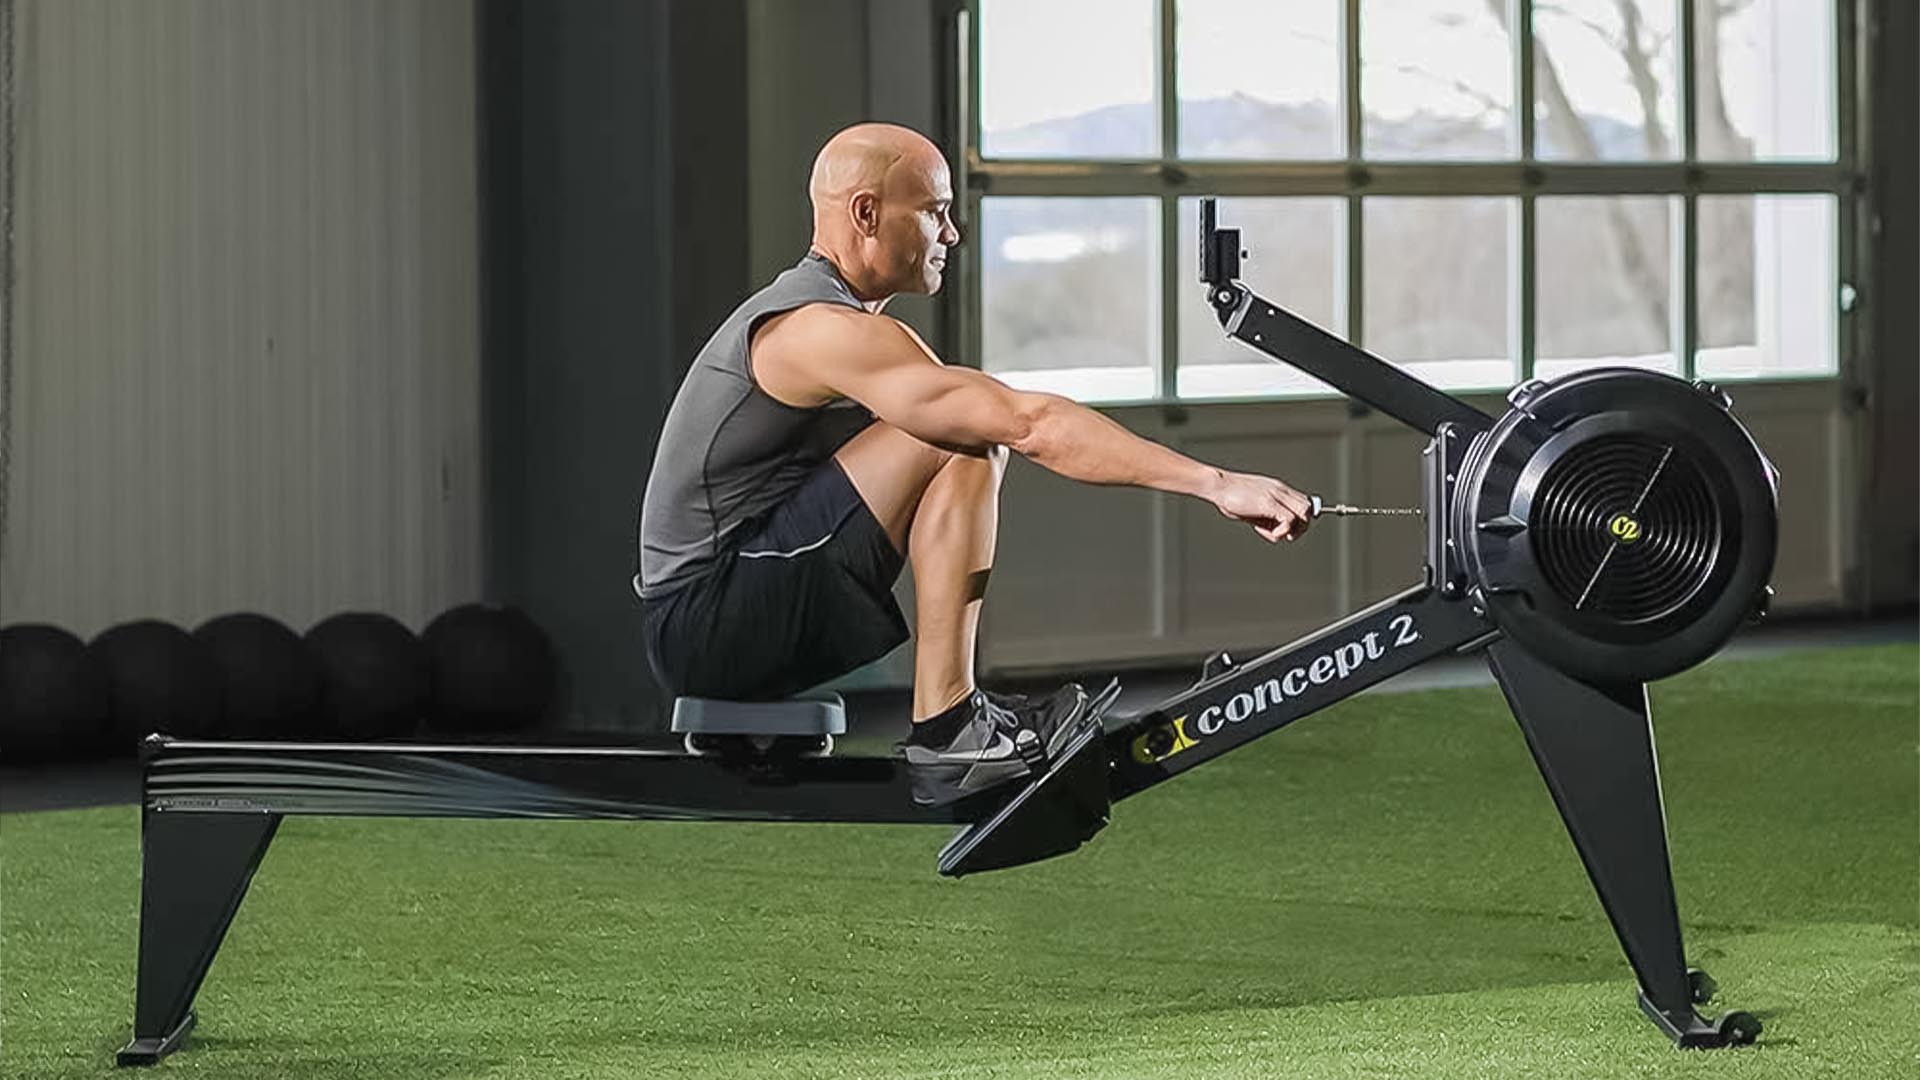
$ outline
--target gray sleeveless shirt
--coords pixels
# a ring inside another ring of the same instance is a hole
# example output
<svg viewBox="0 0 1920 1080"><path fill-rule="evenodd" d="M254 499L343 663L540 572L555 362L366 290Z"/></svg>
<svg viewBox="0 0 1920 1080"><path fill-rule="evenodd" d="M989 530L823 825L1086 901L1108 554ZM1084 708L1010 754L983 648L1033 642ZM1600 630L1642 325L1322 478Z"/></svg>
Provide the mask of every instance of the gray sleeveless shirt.
<svg viewBox="0 0 1920 1080"><path fill-rule="evenodd" d="M698 353L669 410L644 495L638 529L638 571L633 585L644 599L665 595L711 566L732 543L747 539L734 531L780 504L844 443L873 421L870 411L846 398L815 408L797 408L778 401L757 387L747 360L752 331L769 317L816 302L862 307L829 260L811 253L736 308Z"/></svg>

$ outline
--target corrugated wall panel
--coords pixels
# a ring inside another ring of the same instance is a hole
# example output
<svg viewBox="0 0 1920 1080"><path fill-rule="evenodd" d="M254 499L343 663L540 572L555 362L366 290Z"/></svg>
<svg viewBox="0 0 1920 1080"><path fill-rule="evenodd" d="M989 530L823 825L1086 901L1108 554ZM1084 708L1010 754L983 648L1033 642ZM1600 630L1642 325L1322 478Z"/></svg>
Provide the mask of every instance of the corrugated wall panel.
<svg viewBox="0 0 1920 1080"><path fill-rule="evenodd" d="M229 610L262 610L301 628L334 610L383 609L415 624L479 590L478 273L472 0L25 0L16 11L18 164L12 472L0 590L0 619L53 621L85 634L122 619L155 615L187 624Z"/></svg>

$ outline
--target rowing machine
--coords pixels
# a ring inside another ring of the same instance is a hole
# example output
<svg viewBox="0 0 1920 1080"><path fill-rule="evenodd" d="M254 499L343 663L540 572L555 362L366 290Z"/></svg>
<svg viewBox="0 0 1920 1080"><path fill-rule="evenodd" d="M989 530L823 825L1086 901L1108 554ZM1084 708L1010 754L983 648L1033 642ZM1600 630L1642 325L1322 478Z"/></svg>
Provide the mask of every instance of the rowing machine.
<svg viewBox="0 0 1920 1080"><path fill-rule="evenodd" d="M915 807L901 759L831 754L845 717L837 701L676 703L674 734L614 748L185 742L154 735L143 744L141 912L134 1039L118 1055L119 1064L152 1064L180 1047L194 1024L193 1000L282 818L289 815L898 822L963 826L939 856L939 871L953 876L1029 862L1075 849L1107 823L1111 805L1434 657L1484 650L1639 980L1639 1006L1680 1046L1712 1047L1753 1041L1760 1024L1745 1012L1706 1021L1693 1008L1711 996L1712 980L1684 966L1644 684L1707 658L1764 602L1777 533L1773 471L1714 387L1636 371L1598 370L1518 387L1497 420L1259 298L1239 281L1239 234L1216 228L1213 200L1202 200L1202 278L1227 333L1430 435L1423 468L1427 575L1422 583L1245 665L1217 656L1193 687L1145 711L1103 720L1097 707L1032 782L941 808Z"/></svg>

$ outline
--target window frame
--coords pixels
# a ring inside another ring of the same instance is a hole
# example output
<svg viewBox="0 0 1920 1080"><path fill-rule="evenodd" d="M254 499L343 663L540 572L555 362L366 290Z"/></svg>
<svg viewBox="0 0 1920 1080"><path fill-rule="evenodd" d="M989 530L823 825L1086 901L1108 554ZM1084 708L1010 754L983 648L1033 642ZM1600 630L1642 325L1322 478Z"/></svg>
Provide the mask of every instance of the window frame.
<svg viewBox="0 0 1920 1080"><path fill-rule="evenodd" d="M1346 156L1319 160L1229 161L1180 158L1175 0L1155 0L1155 99L1159 108L1160 155L1146 159L988 158L981 155L979 0L964 0L956 16L959 154L956 181L968 227L981 221L981 199L998 196L1121 196L1157 198L1160 204L1160 279L1162 319L1155 397L1104 401L1101 406L1279 401L1331 396L1252 394L1221 399L1178 395L1179 288L1199 288L1179 274L1180 200L1189 196L1334 196L1345 200L1345 231L1336 286L1337 331L1365 348L1363 202L1372 196L1499 197L1516 199L1510 266L1511 342L1517 354L1518 383L1534 378L1537 345L1536 200L1541 197L1580 195L1664 195L1679 199L1675 260L1678 317L1674 344L1684 378L1695 379L1698 360L1699 198L1714 195L1819 194L1835 198L1835 371L1742 376L1740 384L1845 382L1856 370L1853 300L1862 290L1869 240L1861 127L1861 0L1835 0L1833 16L1835 157L1829 161L1717 161L1698 158L1695 21L1693 0L1670 0L1677 8L1680 155L1669 162L1577 162L1536 157L1533 0L1507 0L1517 158L1497 161L1406 161L1364 157L1360 0L1344 0L1340 29L1340 99ZM981 260L963 243L958 302L959 354L977 365L982 334ZM1505 391L1503 387L1463 388L1452 392Z"/></svg>

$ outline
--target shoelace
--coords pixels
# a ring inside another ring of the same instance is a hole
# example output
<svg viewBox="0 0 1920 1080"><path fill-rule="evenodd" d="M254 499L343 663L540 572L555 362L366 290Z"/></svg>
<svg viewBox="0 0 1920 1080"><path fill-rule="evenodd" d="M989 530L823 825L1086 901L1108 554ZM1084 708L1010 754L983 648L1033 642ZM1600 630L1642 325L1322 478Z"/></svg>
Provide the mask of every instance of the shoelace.
<svg viewBox="0 0 1920 1080"><path fill-rule="evenodd" d="M1014 710L1000 705L985 692L981 690L978 694L978 702L984 715L999 729L1010 734L1017 732L1022 726L1018 715Z"/></svg>
<svg viewBox="0 0 1920 1080"><path fill-rule="evenodd" d="M998 695L993 695L983 690L976 690L972 701L978 705L982 714L986 717L996 730L1005 732L1010 738L1016 736L1023 726L1017 713L1012 709L999 704L995 699ZM1002 697L1002 700L1025 700L1024 696Z"/></svg>

